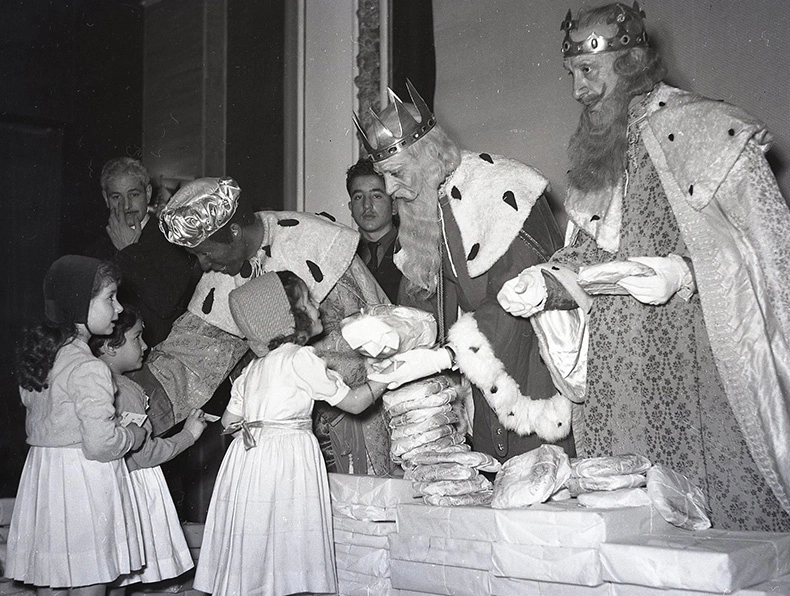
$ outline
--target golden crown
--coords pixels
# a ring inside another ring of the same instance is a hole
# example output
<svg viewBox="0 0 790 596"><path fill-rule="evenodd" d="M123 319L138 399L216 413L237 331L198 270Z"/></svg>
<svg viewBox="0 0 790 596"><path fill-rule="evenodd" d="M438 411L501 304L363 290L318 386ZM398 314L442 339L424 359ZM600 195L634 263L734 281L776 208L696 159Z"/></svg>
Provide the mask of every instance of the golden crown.
<svg viewBox="0 0 790 596"><path fill-rule="evenodd" d="M370 107L370 112L373 118L371 129L372 140L367 135L357 114L353 112L353 121L360 135L361 139L371 161L378 162L400 152L427 134L436 124L435 117L430 109L408 79L406 85L413 104L418 111L420 119L418 123L397 95L388 87L388 92L390 103L394 107L398 122L398 130L394 131L384 124L378 115Z"/></svg>
<svg viewBox="0 0 790 596"><path fill-rule="evenodd" d="M593 27L588 36L581 40L574 39L573 33L578 33L578 22L572 18L570 9L561 25L561 29L566 33L562 46L562 52L565 58L585 54L594 54L636 47L649 47L649 40L644 24L645 13L635 0L632 8L617 2L613 7L613 13L603 25L609 26L613 25L617 27L616 33L609 37L603 35Z"/></svg>

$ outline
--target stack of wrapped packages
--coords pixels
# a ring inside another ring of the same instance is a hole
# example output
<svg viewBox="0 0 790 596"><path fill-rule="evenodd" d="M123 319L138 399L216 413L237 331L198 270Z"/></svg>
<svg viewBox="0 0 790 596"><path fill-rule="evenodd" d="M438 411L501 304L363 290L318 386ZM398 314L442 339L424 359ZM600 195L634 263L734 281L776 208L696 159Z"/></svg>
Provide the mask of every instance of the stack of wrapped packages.
<svg viewBox="0 0 790 596"><path fill-rule="evenodd" d="M405 479L411 480L416 496L421 496L426 504L445 506L472 505L488 505L493 495L493 485L480 471L496 472L501 464L487 454L472 452L465 442L463 404L458 398L458 386L453 384L448 376L441 375L410 383L387 393L383 398L385 410L390 418L392 459L403 467Z"/></svg>
<svg viewBox="0 0 790 596"><path fill-rule="evenodd" d="M587 594L580 586L597 587L588 593L624 596L674 595L733 594L754 596L779 593L790 594L790 554L790 534L711 530L704 493L684 476L664 466L654 465L642 455L634 454L570 460L558 447L547 445L507 461L495 481L492 507L501 511L497 541L493 549L493 572L490 581L492 594L529 593L535 580L567 583L556 594ZM576 516L575 531L563 536L565 523ZM554 593L544 587L540 594Z"/></svg>
<svg viewBox="0 0 790 596"><path fill-rule="evenodd" d="M689 596L716 593L743 596L790 595L790 534L711 530L704 493L680 474L634 454L572 460L557 446L545 445L501 464L488 455L472 452L465 442L464 386L451 375L441 375L410 383L382 397L392 430L391 457L404 468L404 480L383 480L399 483L396 501L397 525L387 506L377 515L385 525L374 530L346 520L348 496L332 494L337 544L349 543L356 548L337 549L341 594L444 595L461 596L531 594L546 596ZM356 341L374 366L395 353L435 343L435 327L430 315L390 306L364 316L366 329L346 338L353 347ZM375 547L386 552L387 562L363 549ZM378 564L377 573L388 577L375 579L369 568ZM493 485L482 472L497 473ZM358 566L363 562L368 566L363 574Z"/></svg>
<svg viewBox="0 0 790 596"><path fill-rule="evenodd" d="M537 594L544 596L608 594L602 576L598 550L601 543L642 530L649 532L666 524L650 506L613 510L581 508L574 499L545 502L562 490L571 473L570 461L561 449L548 445L505 462L495 480L490 506L435 507L422 504L402 504L398 506L398 532L389 535L392 585L397 589L423 593L459 596Z"/></svg>
<svg viewBox="0 0 790 596"><path fill-rule="evenodd" d="M508 460L496 478L492 503L493 508L525 507L550 500L557 501L575 498L580 506L602 508L621 508L651 505L670 525L689 530L699 530L709 528L711 524L706 512L707 504L703 492L682 475L663 466L654 465L643 455L631 454L602 457L571 459L557 446L544 445L536 449Z"/></svg>
<svg viewBox="0 0 790 596"><path fill-rule="evenodd" d="M646 457L639 455L625 455L616 457L605 457L578 459L571 462L571 474L565 483L570 495L578 498L580 504L588 506L621 506L645 504L649 502L649 498L644 490L638 490L646 485L646 472L651 468L651 463Z"/></svg>
<svg viewBox="0 0 790 596"><path fill-rule="evenodd" d="M484 505L491 502L493 485L480 471L498 472L499 462L485 454L471 452L465 441L466 420L463 395L469 394L469 386L456 375L437 375L410 383L386 393L382 399L391 432L391 458L405 470L404 478L412 481L415 493L431 505ZM344 320L341 327L343 336L352 348L368 357L370 367L375 371L390 365L386 358L417 347L430 347L436 342L436 326L434 316L424 311L403 306L379 305Z"/></svg>
<svg viewBox="0 0 790 596"><path fill-rule="evenodd" d="M390 578L390 556L388 535L396 531L396 508L397 504L412 501L412 490L409 482L404 480L330 473L329 479L335 552L338 577L338 595L343 596L366 596L379 595L386 596L393 593Z"/></svg>
<svg viewBox="0 0 790 596"><path fill-rule="evenodd" d="M682 475L663 466L653 464L645 457L636 453L616 456L576 459L571 462L571 472L564 485L570 496L576 497L581 505L592 507L626 507L650 504L672 525L689 530L700 530L709 528L711 523L707 513L707 503L703 492Z"/></svg>

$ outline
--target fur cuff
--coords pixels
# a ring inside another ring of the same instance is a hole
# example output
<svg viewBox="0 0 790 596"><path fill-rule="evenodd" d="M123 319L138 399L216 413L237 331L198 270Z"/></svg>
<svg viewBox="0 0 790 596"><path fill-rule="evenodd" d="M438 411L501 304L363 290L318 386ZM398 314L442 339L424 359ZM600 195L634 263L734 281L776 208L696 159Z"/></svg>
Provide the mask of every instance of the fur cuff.
<svg viewBox="0 0 790 596"><path fill-rule="evenodd" d="M461 316L448 332L449 342L456 353L456 360L460 371L468 377L470 381L480 389L489 405L496 413L502 425L522 436L534 433L546 441L555 442L567 436L571 428L571 402L558 393L547 399L534 399L521 394L517 383L505 370L502 362L496 356L491 345L485 335L480 331L472 314L467 313Z"/></svg>

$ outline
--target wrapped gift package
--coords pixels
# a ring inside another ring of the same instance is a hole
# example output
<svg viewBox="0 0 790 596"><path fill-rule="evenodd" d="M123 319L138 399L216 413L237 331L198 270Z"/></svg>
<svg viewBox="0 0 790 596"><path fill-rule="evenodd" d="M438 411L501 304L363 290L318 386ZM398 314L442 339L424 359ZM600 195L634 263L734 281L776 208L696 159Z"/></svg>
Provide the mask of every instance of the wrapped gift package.
<svg viewBox="0 0 790 596"><path fill-rule="evenodd" d="M338 596L389 596L394 593L389 577L379 577L338 569Z"/></svg>
<svg viewBox="0 0 790 596"><path fill-rule="evenodd" d="M440 594L446 596L479 596L491 593L489 584L490 574L486 571L427 563L423 563L393 559L391 563L391 583L394 588L410 590L432 594Z"/></svg>
<svg viewBox="0 0 790 596"><path fill-rule="evenodd" d="M790 533L771 533L704 530L670 535L638 535L601 545L603 576L607 581L660 588L674 588L721 593L728 593L790 574Z"/></svg>
<svg viewBox="0 0 790 596"><path fill-rule="evenodd" d="M635 534L648 534L680 532L671 526L650 506L634 507L618 509L596 509L580 506L575 498L566 501L537 504L528 508L500 510L496 511L496 540L501 543L579 548L597 548L600 543Z"/></svg>
<svg viewBox="0 0 790 596"><path fill-rule="evenodd" d="M538 545L495 543L493 547L492 571L495 576L551 582L557 582L588 586L599 586L603 581L597 548L554 547Z"/></svg>
<svg viewBox="0 0 790 596"><path fill-rule="evenodd" d="M397 509L398 533L409 535L438 536L461 539L494 542L497 538L495 515L496 511L488 507L442 507L413 503L399 505Z"/></svg>
<svg viewBox="0 0 790 596"><path fill-rule="evenodd" d="M361 504L332 500L332 510L333 516L346 517L364 521L387 521L394 522L396 519L396 508Z"/></svg>
<svg viewBox="0 0 790 596"><path fill-rule="evenodd" d="M390 521L387 520L379 521L359 520L352 518L341 516L333 516L332 519L335 531L341 530L342 531L373 536L385 536L398 530L394 520Z"/></svg>
<svg viewBox="0 0 790 596"><path fill-rule="evenodd" d="M374 548L349 544L341 544L335 543L335 552L337 569L376 577L390 577L390 558L388 549Z"/></svg>
<svg viewBox="0 0 790 596"><path fill-rule="evenodd" d="M334 540L336 544L361 546L363 547L388 550L389 546L387 536L381 536L357 533L334 529Z"/></svg>
<svg viewBox="0 0 790 596"><path fill-rule="evenodd" d="M709 592L704 592L692 590L649 588L642 586L624 584L606 583L596 587L592 587L500 577L493 576L490 580L491 596L519 596L523 595L536 596L714 596ZM790 575L783 578L763 583L753 587L733 592L728 596L790 596Z"/></svg>
<svg viewBox="0 0 790 596"><path fill-rule="evenodd" d="M611 596L610 587L607 583L596 587L581 586L559 583L538 581L506 577L491 576L490 583L492 596L519 596L523 595L536 596Z"/></svg>
<svg viewBox="0 0 790 596"><path fill-rule="evenodd" d="M437 327L436 321L432 314L416 308L395 305L383 304L365 308L362 312L346 317L341 323L341 332L344 338L352 348L372 358L386 358L398 352L403 352L417 347L433 345L436 341Z"/></svg>
<svg viewBox="0 0 790 596"><path fill-rule="evenodd" d="M365 521L339 516L332 516L334 535L335 544L347 544L389 550L387 535L396 531L396 523L392 521L375 522L371 521Z"/></svg>
<svg viewBox="0 0 790 596"><path fill-rule="evenodd" d="M491 567L492 543L487 541L468 540L422 535L410 535L397 533L389 535L389 547L391 559L454 566L488 571Z"/></svg>
<svg viewBox="0 0 790 596"><path fill-rule="evenodd" d="M651 588L628 584L605 583L609 588L608 596L712 596L712 592L693 590L665 588ZM790 596L790 575L729 593L729 596Z"/></svg>
<svg viewBox="0 0 790 596"><path fill-rule="evenodd" d="M410 481L398 479L330 473L329 477L330 493L333 515L352 518L358 520L381 521L395 521L397 503L413 501L413 493Z"/></svg>

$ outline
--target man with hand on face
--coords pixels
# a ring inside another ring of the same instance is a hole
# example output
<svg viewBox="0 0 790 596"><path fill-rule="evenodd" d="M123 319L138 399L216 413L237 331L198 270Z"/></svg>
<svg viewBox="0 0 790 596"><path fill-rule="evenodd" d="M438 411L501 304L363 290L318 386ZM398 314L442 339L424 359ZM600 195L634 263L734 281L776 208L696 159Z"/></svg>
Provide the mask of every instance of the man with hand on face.
<svg viewBox="0 0 790 596"><path fill-rule="evenodd" d="M578 361L587 379L579 387L586 396L582 424L574 427L580 457L639 453L684 475L707 495L714 527L742 530L790 531L790 344L790 295L786 289L790 273L790 213L764 156L771 139L763 124L738 108L663 84L666 70L657 51L650 44L639 7L617 3L583 11L574 20L569 12L562 26L564 65L573 78L573 97L583 105L580 123L569 144L569 185L565 206L575 230L568 245L556 252L546 268L530 267L505 285L498 298L505 309L518 316L531 317L540 329L544 315L578 306L587 313L588 348ZM569 351L555 351L550 325L544 359L568 358Z"/></svg>
<svg viewBox="0 0 790 596"><path fill-rule="evenodd" d="M185 311L199 277L195 260L185 251L167 242L159 229L157 218L149 211L152 189L149 172L139 160L128 157L112 158L103 166L100 178L103 198L110 212L105 235L86 250L87 255L116 262L122 273L122 283L119 289L119 297L124 301L135 305L140 310L144 325L143 337L148 346L155 346L167 336L174 321Z"/></svg>
<svg viewBox="0 0 790 596"><path fill-rule="evenodd" d="M350 200L348 205L360 233L360 241L357 249L357 253L371 272L393 304L397 303L402 274L393 262L393 256L398 247L397 243L398 229L394 219L398 216L394 200L386 191L383 179L375 170L370 159L363 158L348 169L346 176L346 185Z"/></svg>

